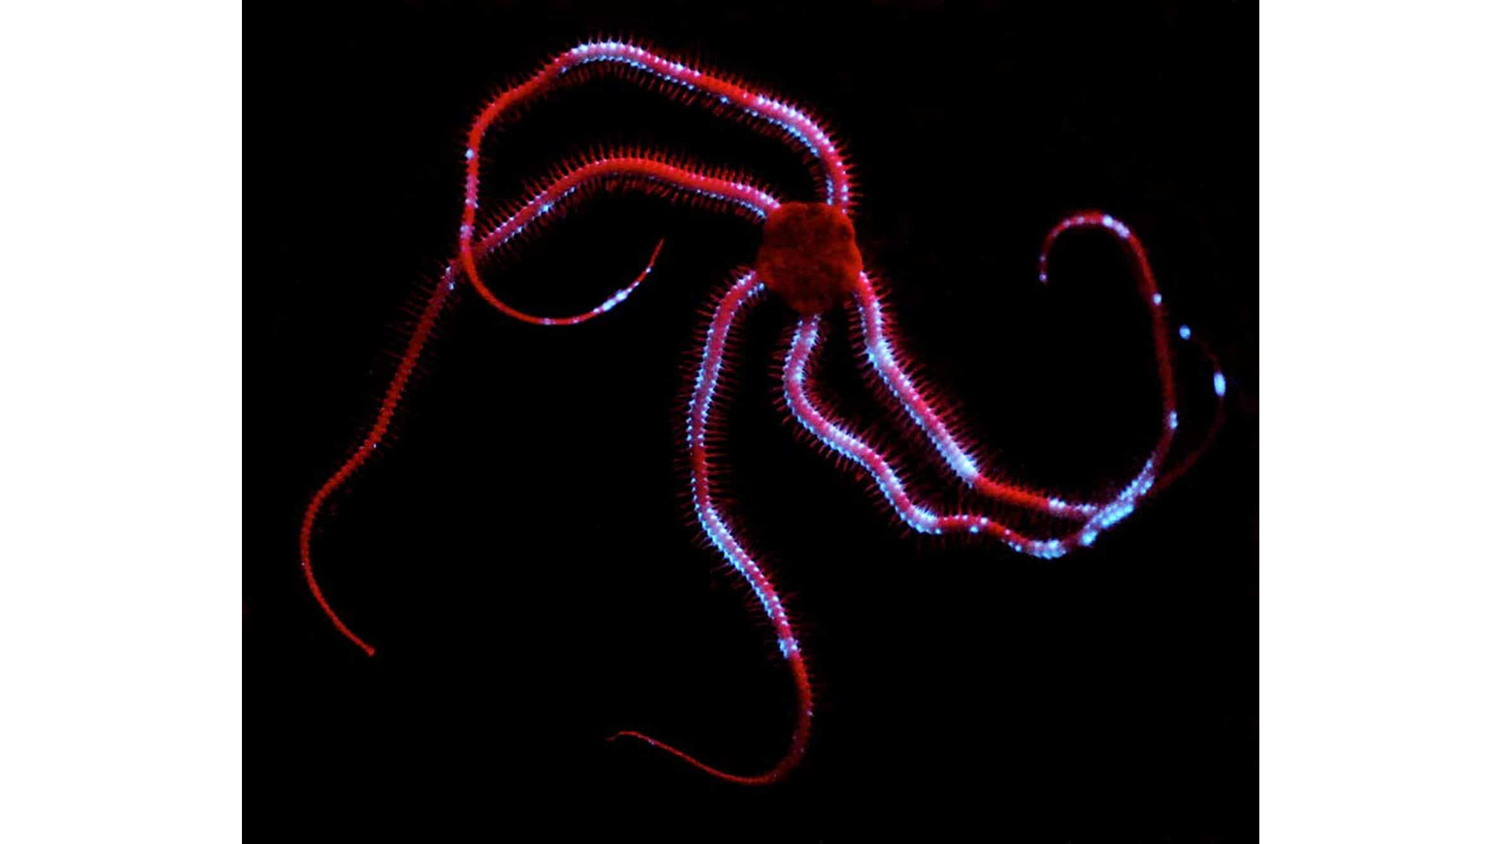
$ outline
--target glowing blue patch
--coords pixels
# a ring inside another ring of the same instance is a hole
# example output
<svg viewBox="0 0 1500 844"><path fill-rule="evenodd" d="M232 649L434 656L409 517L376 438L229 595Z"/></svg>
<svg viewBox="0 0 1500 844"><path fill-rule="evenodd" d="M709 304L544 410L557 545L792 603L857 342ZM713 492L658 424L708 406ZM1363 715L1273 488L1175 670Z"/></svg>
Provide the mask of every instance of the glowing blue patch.
<svg viewBox="0 0 1500 844"><path fill-rule="evenodd" d="M1068 553L1059 540L1053 539L1045 542L1033 542L1028 550L1032 555L1044 559L1057 559Z"/></svg>
<svg viewBox="0 0 1500 844"><path fill-rule="evenodd" d="M1178 426L1178 415L1176 411L1169 412L1168 423L1171 430L1176 430Z"/></svg>
<svg viewBox="0 0 1500 844"><path fill-rule="evenodd" d="M1162 302L1162 296L1159 292L1154 294L1153 295L1152 300L1153 304L1159 306Z"/></svg>
<svg viewBox="0 0 1500 844"><path fill-rule="evenodd" d="M956 460L951 460L957 473L965 480L971 480L980 474L978 467L969 456L954 448Z"/></svg>
<svg viewBox="0 0 1500 844"><path fill-rule="evenodd" d="M1134 509L1133 504L1126 504L1123 506L1113 508L1102 518L1097 522L1097 527L1101 529L1110 527L1117 523L1132 513Z"/></svg>
<svg viewBox="0 0 1500 844"><path fill-rule="evenodd" d="M1190 339L1191 335L1191 329L1185 324L1180 327L1179 332L1180 337L1185 340Z"/></svg>
<svg viewBox="0 0 1500 844"><path fill-rule="evenodd" d="M1216 371L1213 377L1214 390L1217 396L1224 397L1226 393L1226 380L1224 375L1220 372Z"/></svg>

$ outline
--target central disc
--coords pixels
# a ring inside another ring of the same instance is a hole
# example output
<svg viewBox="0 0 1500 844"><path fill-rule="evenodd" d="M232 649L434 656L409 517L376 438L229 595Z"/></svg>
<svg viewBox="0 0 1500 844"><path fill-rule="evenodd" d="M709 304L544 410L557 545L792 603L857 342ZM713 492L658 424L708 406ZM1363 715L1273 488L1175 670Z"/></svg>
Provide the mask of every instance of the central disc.
<svg viewBox="0 0 1500 844"><path fill-rule="evenodd" d="M755 263L756 273L763 282L799 313L811 315L826 311L856 289L863 260L856 244L853 223L843 211L825 204L788 202L768 214L763 229L763 238Z"/></svg>

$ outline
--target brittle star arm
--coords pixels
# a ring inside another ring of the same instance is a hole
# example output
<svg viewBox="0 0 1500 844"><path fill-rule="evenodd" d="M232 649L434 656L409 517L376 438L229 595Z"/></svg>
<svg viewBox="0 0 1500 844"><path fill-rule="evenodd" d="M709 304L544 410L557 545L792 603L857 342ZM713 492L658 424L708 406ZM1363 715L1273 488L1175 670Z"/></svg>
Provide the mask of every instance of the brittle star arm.
<svg viewBox="0 0 1500 844"><path fill-rule="evenodd" d="M1066 218L1047 234L1041 255L1039 277L1046 284L1048 259L1059 234L1074 228L1098 227L1114 233L1132 259L1138 291L1149 308L1161 407L1161 429L1157 443L1141 473L1111 499L1093 502L1075 502L990 477L950 431L948 425L912 381L885 330L885 321L878 293L867 276L861 275L855 298L866 357L886 388L923 432L950 470L961 480L987 497L1047 514L1087 522L1118 502L1121 493L1159 471L1173 442L1178 425L1174 371L1162 298L1143 248L1133 233L1113 216L1093 211ZM1218 403L1214 424L1203 443L1167 476L1172 480L1202 452L1221 424L1225 380L1212 353L1200 343L1199 347L1214 364L1214 390Z"/></svg>
<svg viewBox="0 0 1500 844"><path fill-rule="evenodd" d="M580 45L555 57L524 82L502 92L489 103L472 124L466 146L465 196L459 235L459 258L462 268L481 295L495 308L524 321L539 321L501 301L483 281L476 264L476 253L483 254L482 248L476 250L473 242L480 199L481 145L488 130L499 121L557 86L568 73L591 63L614 69L634 69L694 96L716 109L729 109L782 132L807 149L820 164L827 204L847 211L851 200L851 176L837 145L818 123L799 109L728 80L670 60L635 45L608 41Z"/></svg>
<svg viewBox="0 0 1500 844"><path fill-rule="evenodd" d="M784 362L782 379L786 402L798 424L834 452L852 462L870 477L901 520L916 531L931 535L962 532L995 536L1019 552L1045 558L1058 558L1077 546L1092 544L1100 531L1120 521L1132 511L1136 502L1151 488L1161 452L1160 445L1135 478L1112 501L1102 507L1081 527L1066 535L1045 540L1026 535L991 517L972 514L941 514L916 501L907 490L894 466L876 449L831 417L811 389L808 366L819 340L820 316L809 316L798 321L790 348Z"/></svg>
<svg viewBox="0 0 1500 844"><path fill-rule="evenodd" d="M579 189L602 180L618 180L629 186L665 188L679 195L706 198L760 219L780 205L780 200L740 179L708 175L656 159L638 156L600 159L565 172L482 238L475 248L482 255L499 248L552 211L556 204L574 196ZM462 270L450 262L428 299L380 405L375 421L358 447L318 489L305 510L299 534L299 552L302 571L316 601L338 631L372 657L375 650L344 623L326 599L314 575L311 557L311 541L318 517L330 496L368 460L386 435L408 383L444 305L455 288ZM650 262L634 281L591 310L568 317L539 317L501 305L502 310L519 319L541 325L571 325L599 316L621 303L652 271Z"/></svg>
<svg viewBox="0 0 1500 844"><path fill-rule="evenodd" d="M642 47L616 40L583 43L552 58L528 79L497 94L479 114L470 129L466 149L466 205L474 206L479 194L480 163L478 153L487 130L560 85L570 73L586 66L596 66L632 76L628 71L643 73L647 79L662 83L669 93L679 92L715 110L744 116L784 135L815 158L821 171L826 203L844 209L851 203L852 176L837 144L824 128L803 110L729 79L664 57ZM471 226L474 221L470 217L464 221Z"/></svg>
<svg viewBox="0 0 1500 844"><path fill-rule="evenodd" d="M743 310L760 299L765 289L753 272L747 272L730 288L717 307L709 325L689 407L687 437L691 466L691 493L695 513L706 536L750 586L776 633L779 648L792 674L797 698L797 719L790 745L780 760L765 773L749 776L733 775L708 765L682 751L636 731L623 731L610 739L625 736L640 739L724 780L747 785L772 784L783 777L797 765L805 753L811 730L813 707L811 686L801 649L781 601L769 577L739 541L721 514L712 494L713 470L706 438L729 335Z"/></svg>

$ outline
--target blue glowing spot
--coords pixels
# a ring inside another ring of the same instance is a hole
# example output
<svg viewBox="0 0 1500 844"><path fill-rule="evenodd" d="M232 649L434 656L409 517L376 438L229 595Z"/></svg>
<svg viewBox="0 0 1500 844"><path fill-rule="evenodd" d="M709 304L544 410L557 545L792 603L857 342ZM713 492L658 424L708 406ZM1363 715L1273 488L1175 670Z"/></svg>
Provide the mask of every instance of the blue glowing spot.
<svg viewBox="0 0 1500 844"><path fill-rule="evenodd" d="M1171 411L1168 416L1168 422L1170 430L1176 430L1178 426L1178 415L1176 411Z"/></svg>
<svg viewBox="0 0 1500 844"><path fill-rule="evenodd" d="M1096 531L1085 531L1080 537L1080 544L1084 546L1091 546L1096 539L1098 535Z"/></svg>
<svg viewBox="0 0 1500 844"><path fill-rule="evenodd" d="M472 160L475 156L475 152L472 148L468 148L465 152L465 160Z"/></svg>
<svg viewBox="0 0 1500 844"><path fill-rule="evenodd" d="M1114 508L1098 521L1097 528L1102 529L1110 527L1117 523L1132 513L1134 508L1133 504L1126 504L1122 506Z"/></svg>
<svg viewBox="0 0 1500 844"><path fill-rule="evenodd" d="M1124 224L1114 218L1110 215L1104 215L1101 222L1104 226L1112 231L1122 238L1130 238L1130 231Z"/></svg>
<svg viewBox="0 0 1500 844"><path fill-rule="evenodd" d="M1153 294L1152 299L1153 305L1159 306L1162 302L1162 295L1158 292Z"/></svg>
<svg viewBox="0 0 1500 844"><path fill-rule="evenodd" d="M963 479L971 479L979 474L979 470L976 464L966 455L961 452L957 452L957 458L955 462L955 468Z"/></svg>
<svg viewBox="0 0 1500 844"><path fill-rule="evenodd" d="M1224 397L1226 393L1226 379L1222 372L1215 371L1213 378L1214 391L1218 397Z"/></svg>
<svg viewBox="0 0 1500 844"><path fill-rule="evenodd" d="M1066 555L1066 550L1058 539L1053 539L1046 542L1032 542L1029 550L1031 554L1043 559L1056 559Z"/></svg>
<svg viewBox="0 0 1500 844"><path fill-rule="evenodd" d="M1179 332L1180 337L1185 340L1190 339L1191 335L1191 329L1185 324L1180 327Z"/></svg>

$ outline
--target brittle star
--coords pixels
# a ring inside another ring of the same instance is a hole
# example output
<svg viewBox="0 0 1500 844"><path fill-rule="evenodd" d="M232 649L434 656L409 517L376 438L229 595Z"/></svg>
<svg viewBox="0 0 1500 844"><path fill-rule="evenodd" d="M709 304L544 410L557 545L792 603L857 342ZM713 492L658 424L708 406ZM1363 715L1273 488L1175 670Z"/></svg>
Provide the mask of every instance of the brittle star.
<svg viewBox="0 0 1500 844"><path fill-rule="evenodd" d="M1161 428L1154 447L1137 472L1110 497L1079 502L1003 480L985 470L926 389L917 385L891 337L877 284L865 271L855 237L849 168L835 141L806 111L727 79L618 40L581 43L549 61L529 79L496 95L474 121L465 146L466 178L457 259L446 266L422 311L372 426L356 450L315 493L305 512L299 536L301 566L316 601L341 633L373 657L374 649L348 628L325 599L312 571L310 545L317 516L328 499L380 446L444 303L461 280L467 280L484 300L509 317L541 326L575 325L599 317L624 302L652 271L661 243L634 281L588 312L548 318L520 311L498 298L480 275L479 262L593 188L607 183L681 199L696 199L742 215L762 227L762 241L752 266L735 274L707 324L688 408L685 443L691 466L689 484L695 515L706 537L749 586L774 630L779 651L791 673L798 703L791 741L779 761L761 774L735 775L709 765L680 750L634 730L612 735L639 739L725 781L764 785L781 780L799 764L807 749L814 712L813 694L799 638L769 575L736 536L715 497L713 452L710 445L716 394L727 345L740 318L770 290L797 315L780 376L786 406L801 428L871 481L901 522L923 535L972 534L995 538L1022 554L1051 560L1094 542L1101 532L1124 520L1151 491L1161 489L1196 459L1222 422L1226 379L1208 348L1197 342L1214 367L1215 422L1200 446L1169 472L1163 472L1178 424L1175 378L1165 307L1141 243L1123 221L1093 210L1069 216L1045 235L1039 261L1039 278L1046 283L1048 258L1059 235L1074 229L1095 228L1112 233L1132 262L1139 294L1147 302L1160 392ZM702 170L655 153L601 155L562 167L547 185L482 228L477 226L482 143L488 130L586 65L617 72L754 124L808 152L823 198L815 202L784 201L736 172ZM1048 537L1029 535L998 516L964 512L942 513L916 500L891 459L833 416L815 390L808 368L817 352L823 315L837 306L852 307L866 364L959 481L984 498L1068 523L1067 529Z"/></svg>

